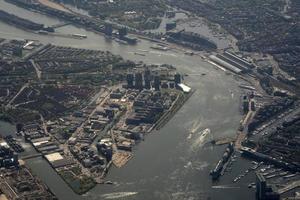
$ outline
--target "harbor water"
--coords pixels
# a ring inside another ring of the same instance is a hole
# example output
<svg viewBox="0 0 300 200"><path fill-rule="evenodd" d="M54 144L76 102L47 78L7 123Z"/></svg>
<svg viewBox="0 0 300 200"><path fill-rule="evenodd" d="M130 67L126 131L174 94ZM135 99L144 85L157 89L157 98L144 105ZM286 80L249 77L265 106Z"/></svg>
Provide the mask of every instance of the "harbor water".
<svg viewBox="0 0 300 200"><path fill-rule="evenodd" d="M107 39L102 36L71 25L59 28L57 32L68 34L75 33L87 35L87 39L75 39L30 33L16 27L0 22L0 38L19 39L33 39L45 43L106 51L110 51L121 56L126 59L155 64L173 64L181 74L187 74L183 81L197 91L194 94L162 129L151 133L139 144L133 149L134 157L122 168L111 167L106 179L112 181L114 185L98 185L86 194L82 196L76 195L56 173L44 159L37 158L26 161L27 165L32 169L33 173L39 176L61 200L75 199L141 199L145 200L160 199L189 199L236 200L240 199L249 200L254 199L254 191L247 188L249 182L255 179L250 175L246 177L237 184L233 185L233 179L240 173L248 167L248 161L241 159L232 167L232 172L224 175L219 183L212 183L209 173L223 153L225 146L212 146L209 142L213 139L235 136L241 117L239 110L239 104L241 92L239 86L239 80L231 75L227 75L221 70L206 62L199 56L189 56L178 50L161 51L150 49L154 44L143 39L135 46L124 45ZM30 20L48 25L59 24L60 20L34 12L25 10L0 0L0 8L19 16ZM14 132L11 125L0 121L0 132ZM201 139L201 131L207 128L211 130L207 137ZM143 52L144 56L138 55L134 52ZM189 137L191 130L193 134Z"/></svg>

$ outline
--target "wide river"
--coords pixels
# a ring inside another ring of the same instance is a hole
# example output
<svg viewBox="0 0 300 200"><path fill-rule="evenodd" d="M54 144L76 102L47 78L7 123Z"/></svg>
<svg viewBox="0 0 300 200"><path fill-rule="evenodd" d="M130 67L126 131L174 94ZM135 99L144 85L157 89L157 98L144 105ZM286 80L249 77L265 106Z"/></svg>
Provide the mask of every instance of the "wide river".
<svg viewBox="0 0 300 200"><path fill-rule="evenodd" d="M65 200L94 199L141 199L145 200L164 199L183 199L194 200L198 199L229 200L254 200L254 191L247 188L248 183L254 180L253 175L248 175L237 184L233 184L232 180L249 166L249 162L240 158L233 166L230 174L225 174L218 183L212 183L208 173L220 158L226 146L211 146L208 142L213 138L234 137L241 118L239 110L239 104L241 92L238 86L240 82L231 75L227 75L210 64L204 61L198 56L189 56L179 51L156 51L150 48L154 44L143 40L135 46L122 45L113 41L108 41L102 36L71 25L56 30L62 33L77 33L84 34L89 37L83 40L34 34L0 22L0 38L33 39L46 43L107 51L118 54L127 59L156 64L173 64L179 72L188 74L184 81L197 91L176 114L161 130L153 132L146 137L144 141L137 145L134 150L134 156L125 167L119 169L112 167L108 174L107 179L113 181L115 185L99 185L83 196L77 196L42 158L27 160L27 165L46 183L59 199ZM58 24L59 20L20 8L0 0L0 9L31 20L49 25ZM9 124L0 122L0 132L7 134L14 132L14 128ZM200 136L202 131L207 128L211 129L211 134L203 140ZM189 133L192 129L196 130L192 138L188 139ZM133 54L142 50L146 57ZM206 73L205 77L200 75Z"/></svg>

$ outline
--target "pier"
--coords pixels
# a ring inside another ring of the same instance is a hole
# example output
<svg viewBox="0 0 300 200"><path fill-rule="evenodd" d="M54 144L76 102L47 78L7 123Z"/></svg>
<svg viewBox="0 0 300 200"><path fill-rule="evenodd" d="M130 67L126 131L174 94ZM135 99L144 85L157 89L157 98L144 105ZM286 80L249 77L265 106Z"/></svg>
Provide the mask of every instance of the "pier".
<svg viewBox="0 0 300 200"><path fill-rule="evenodd" d="M55 29L63 27L71 24L71 22L64 22L50 26L48 27Z"/></svg>
<svg viewBox="0 0 300 200"><path fill-rule="evenodd" d="M40 153L34 153L36 154L27 155L23 157L22 157L19 159L26 160L34 158L40 157L43 155Z"/></svg>

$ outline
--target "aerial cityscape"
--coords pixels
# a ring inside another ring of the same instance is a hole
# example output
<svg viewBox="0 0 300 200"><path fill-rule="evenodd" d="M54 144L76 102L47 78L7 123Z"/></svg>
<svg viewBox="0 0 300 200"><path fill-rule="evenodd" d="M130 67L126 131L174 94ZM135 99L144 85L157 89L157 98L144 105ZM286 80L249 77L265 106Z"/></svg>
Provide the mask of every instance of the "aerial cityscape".
<svg viewBox="0 0 300 200"><path fill-rule="evenodd" d="M0 200L19 200L46 199L71 200L101 199L170 200L285 200L300 199L300 2L295 0L91 0L0 0L0 171Z"/></svg>

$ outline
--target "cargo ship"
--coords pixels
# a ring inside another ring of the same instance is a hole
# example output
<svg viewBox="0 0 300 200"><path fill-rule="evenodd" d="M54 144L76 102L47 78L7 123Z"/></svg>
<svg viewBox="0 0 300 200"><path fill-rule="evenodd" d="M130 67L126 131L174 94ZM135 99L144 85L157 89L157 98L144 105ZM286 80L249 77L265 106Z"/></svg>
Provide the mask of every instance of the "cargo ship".
<svg viewBox="0 0 300 200"><path fill-rule="evenodd" d="M222 157L218 162L213 170L211 170L210 175L211 175L213 180L217 180L220 177L225 165L228 161L234 151L234 145L232 141L227 147Z"/></svg>

